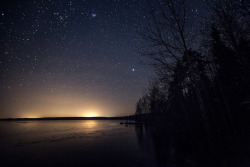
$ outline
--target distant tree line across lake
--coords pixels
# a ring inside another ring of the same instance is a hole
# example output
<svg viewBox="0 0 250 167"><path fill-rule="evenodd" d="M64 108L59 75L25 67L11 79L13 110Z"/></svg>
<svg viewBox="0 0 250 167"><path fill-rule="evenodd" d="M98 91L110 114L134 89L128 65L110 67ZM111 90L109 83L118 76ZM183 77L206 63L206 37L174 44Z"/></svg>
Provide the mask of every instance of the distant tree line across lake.
<svg viewBox="0 0 250 167"><path fill-rule="evenodd" d="M150 13L151 17L147 26L143 26L138 32L143 41L142 56L148 57L149 64L154 67L157 77L151 83L146 93L137 101L135 114L137 121L158 123L163 122L167 125L168 129L176 133L197 134L204 134L210 143L216 142L229 144L237 138L244 137L248 134L250 128L249 124L250 108L250 55L249 48L250 6L248 1L221 0L209 2L208 7L209 15L204 21L205 26L199 30L197 28L200 23L195 26L195 21L190 20L187 15L186 7L183 1L177 1L165 0L157 8L157 10L152 7Z"/></svg>

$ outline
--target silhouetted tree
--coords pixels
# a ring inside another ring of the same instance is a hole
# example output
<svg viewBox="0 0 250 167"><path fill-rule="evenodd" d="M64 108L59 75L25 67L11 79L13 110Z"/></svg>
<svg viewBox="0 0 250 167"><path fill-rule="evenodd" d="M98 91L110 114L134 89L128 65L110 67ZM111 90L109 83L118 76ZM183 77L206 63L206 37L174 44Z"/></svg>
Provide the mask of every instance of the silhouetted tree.
<svg viewBox="0 0 250 167"><path fill-rule="evenodd" d="M186 9L184 0L177 1L165 0L159 4L159 8L157 11L152 7L150 12L151 16L148 27L144 27L139 34L145 42L142 53L145 56L149 57L149 64L154 66L156 74L158 75L157 82L151 85L147 93L138 101L137 106L136 113L152 113L151 115L166 113L166 121L171 122L176 131L181 132L180 128L190 131L195 128L200 133L205 134L211 146L218 141L222 144L231 142L233 138L237 133L237 127L235 124L242 113L239 112L242 104L248 104L247 100L250 96L250 78L249 17L249 4L244 1L223 0L213 1L209 4L211 12L210 18L207 22L206 33L202 34L207 47L197 46L196 49L192 48L193 40L188 36L190 29L187 25Z"/></svg>
<svg viewBox="0 0 250 167"><path fill-rule="evenodd" d="M203 121L206 131L209 131L210 128L208 114L206 109L205 98L206 95L204 87L204 79L199 79L201 71L196 67L197 62L192 62L199 60L193 58L198 55L195 55L191 48L191 40L189 40L186 24L187 20L186 13L185 1L179 1L165 0L160 5L160 11L157 13L155 13L152 8L151 13L152 19L151 23L148 27L144 29L141 34L144 40L145 40L151 44L151 48L146 50L143 54L147 55L153 60L152 64L156 67L157 73L162 80L165 80L166 84L177 82L176 90L177 96L180 95L180 98L175 98L175 101L179 99L182 101L179 106L183 106L181 110L185 110L183 94L187 89L185 83L190 82L193 86L194 94L197 98L200 110L201 117ZM181 63L183 63L183 56L185 59L185 65ZM176 73L177 71L181 71L177 74ZM168 92L171 94L174 92ZM205 73L202 74L205 76Z"/></svg>

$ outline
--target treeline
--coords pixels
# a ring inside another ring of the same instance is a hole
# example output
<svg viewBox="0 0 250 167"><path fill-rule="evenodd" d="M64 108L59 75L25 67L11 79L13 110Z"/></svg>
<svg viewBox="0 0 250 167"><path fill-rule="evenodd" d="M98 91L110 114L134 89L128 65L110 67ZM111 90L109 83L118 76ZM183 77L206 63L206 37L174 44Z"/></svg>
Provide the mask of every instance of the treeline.
<svg viewBox="0 0 250 167"><path fill-rule="evenodd" d="M138 120L143 121L158 121L160 116L173 131L177 131L182 129L199 132L203 132L209 136L216 136L228 138L237 138L249 129L250 97L250 54L249 47L250 6L248 1L220 0L216 1L212 1L207 4L209 16L201 22L197 23L187 16L188 12L185 5L185 1L181 1L163 0L155 10L152 6L150 13L151 18L147 26L143 26L139 32L144 44L142 51L142 55L150 59L148 63L154 67L157 78L151 83L147 92L138 101L136 107L136 115ZM198 27L204 27L199 30Z"/></svg>

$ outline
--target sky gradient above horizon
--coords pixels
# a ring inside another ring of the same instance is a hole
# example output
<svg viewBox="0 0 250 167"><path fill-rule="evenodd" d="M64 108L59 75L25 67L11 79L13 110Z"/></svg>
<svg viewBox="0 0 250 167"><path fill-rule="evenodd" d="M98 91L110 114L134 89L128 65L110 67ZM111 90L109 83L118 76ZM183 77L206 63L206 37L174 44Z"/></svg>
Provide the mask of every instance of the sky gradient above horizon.
<svg viewBox="0 0 250 167"><path fill-rule="evenodd" d="M122 116L134 114L135 110L135 105L138 99L145 91L148 85L148 79L154 75L151 67L143 65L139 63L145 59L139 55L138 50L140 43L136 29L137 26L147 23L149 9L146 0L73 0L26 0L22 1L12 0L3 0L0 5L0 93L0 118L33 117L62 117L95 116ZM205 1L191 0L189 6L189 13L190 17L198 16Z"/></svg>

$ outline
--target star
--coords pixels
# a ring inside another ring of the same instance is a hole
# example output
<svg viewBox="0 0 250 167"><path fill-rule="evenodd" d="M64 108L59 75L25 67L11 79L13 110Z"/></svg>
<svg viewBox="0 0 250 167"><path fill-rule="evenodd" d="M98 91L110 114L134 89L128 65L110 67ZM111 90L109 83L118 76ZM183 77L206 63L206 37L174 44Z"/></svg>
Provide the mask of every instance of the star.
<svg viewBox="0 0 250 167"><path fill-rule="evenodd" d="M133 72L136 70L133 68L132 71Z"/></svg>
<svg viewBox="0 0 250 167"><path fill-rule="evenodd" d="M95 18L97 15L94 13L92 13L91 16L93 18Z"/></svg>

